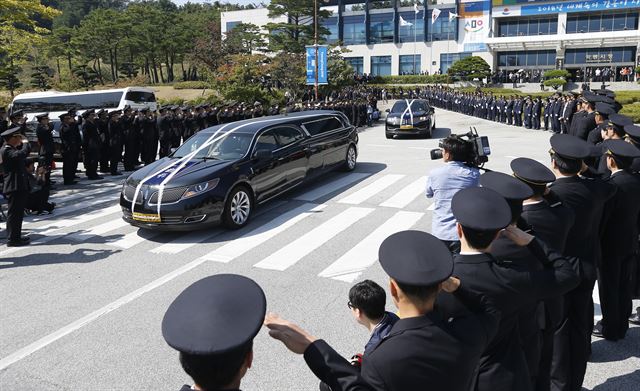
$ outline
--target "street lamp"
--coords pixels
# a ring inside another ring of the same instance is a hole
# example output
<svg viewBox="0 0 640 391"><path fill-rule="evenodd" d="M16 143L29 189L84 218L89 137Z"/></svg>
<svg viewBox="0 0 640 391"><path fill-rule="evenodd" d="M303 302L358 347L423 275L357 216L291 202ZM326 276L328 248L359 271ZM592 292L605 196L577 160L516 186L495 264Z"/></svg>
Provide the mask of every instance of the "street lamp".
<svg viewBox="0 0 640 391"><path fill-rule="evenodd" d="M315 54L314 61L315 70L314 75L314 82L315 100L317 101L319 100L318 83L318 69L319 71L318 62L318 4L317 0L314 0L314 50Z"/></svg>

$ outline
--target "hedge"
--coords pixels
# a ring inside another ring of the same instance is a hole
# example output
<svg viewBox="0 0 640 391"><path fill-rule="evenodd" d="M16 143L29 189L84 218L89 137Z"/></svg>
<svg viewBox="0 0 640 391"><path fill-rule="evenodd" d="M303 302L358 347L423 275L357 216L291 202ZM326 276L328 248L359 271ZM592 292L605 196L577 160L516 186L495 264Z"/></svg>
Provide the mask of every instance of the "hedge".
<svg viewBox="0 0 640 391"><path fill-rule="evenodd" d="M634 123L640 123L640 103L636 103L624 105L624 106L620 112L620 114L623 114L628 116L633 119Z"/></svg>
<svg viewBox="0 0 640 391"><path fill-rule="evenodd" d="M448 84L452 81L448 75L400 75L396 76L392 75L390 76L378 76L374 77L372 83L379 84Z"/></svg>
<svg viewBox="0 0 640 391"><path fill-rule="evenodd" d="M212 87L206 82L204 81L185 81L183 82L177 82L173 84L173 88L176 90L187 89L208 89Z"/></svg>

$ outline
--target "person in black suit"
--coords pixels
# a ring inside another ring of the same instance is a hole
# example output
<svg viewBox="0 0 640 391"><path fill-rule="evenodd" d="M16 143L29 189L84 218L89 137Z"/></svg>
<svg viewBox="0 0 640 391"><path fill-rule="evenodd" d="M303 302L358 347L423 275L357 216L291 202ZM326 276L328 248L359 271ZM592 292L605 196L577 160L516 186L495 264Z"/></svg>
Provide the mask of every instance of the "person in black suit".
<svg viewBox="0 0 640 391"><path fill-rule="evenodd" d="M7 221L6 225L7 235L7 247L23 246L29 243L29 237L23 237L21 233L23 217L29 189L28 187L26 167L26 159L30 152L30 145L28 141L23 138L20 127L14 127L7 130L0 135L4 139L5 143L0 150L0 156L2 161L3 173L3 193L7 199L8 203Z"/></svg>
<svg viewBox="0 0 640 391"><path fill-rule="evenodd" d="M36 134L40 148L38 155L38 168L42 167L45 173L45 181L47 186L51 184L50 175L53 163L54 147L54 142L52 132L53 127L49 121L49 116L47 112L36 116L38 123L36 130Z"/></svg>
<svg viewBox="0 0 640 391"><path fill-rule="evenodd" d="M559 254L550 249L539 239L510 224L512 217L511 209L504 197L492 189L482 187L461 190L452 198L452 209L458 225L458 232L461 238L461 252L454 260L454 275L464 281L467 288L475 295L487 295L502 312L497 334L482 355L473 389L479 391L490 390L494 391L531 390L532 384L518 329L519 315L524 307L543 299L561 295L577 286L579 279L570 262ZM519 265L510 259L498 260L489 253L492 243L502 234L515 245L525 248L538 260L541 269L533 271ZM464 305L450 295L440 294L435 307L447 318L455 317L466 311Z"/></svg>
<svg viewBox="0 0 640 391"><path fill-rule="evenodd" d="M631 261L630 281L631 295L633 299L640 299L640 251L638 251L634 260ZM626 125L624 129L627 134L625 140L640 150L640 126L634 125ZM632 163L628 171L639 177L640 175L640 158L635 158ZM633 324L640 325L640 307L637 307L629 318L629 322ZM639 216L637 225L640 232L640 218ZM639 248L640 246L640 236L639 238Z"/></svg>
<svg viewBox="0 0 640 391"><path fill-rule="evenodd" d="M548 184L553 182L556 178L552 171L541 163L529 158L516 158L510 164L514 176L530 187L533 192L531 197L523 201L521 219L526 226L549 247L562 254L564 253L567 238L575 218L572 210L566 207L558 200L548 200L544 198ZM553 337L556 330L560 327L562 320L563 296L543 300L543 310L539 315L541 331L539 365L537 371L535 390L540 391L550 391L550 380L551 366L562 364L552 361L553 349Z"/></svg>
<svg viewBox="0 0 640 391"><path fill-rule="evenodd" d="M162 158L166 156L170 153L172 136L171 117L170 113L167 112L167 107L159 107L159 114L157 118L157 126L159 137L159 142L160 146L159 153L159 157Z"/></svg>
<svg viewBox="0 0 640 391"><path fill-rule="evenodd" d="M63 171L64 185L72 185L78 183L75 180L79 154L81 149L81 138L74 119L70 113L65 113L59 116L62 123L60 130L60 136L62 143Z"/></svg>
<svg viewBox="0 0 640 391"><path fill-rule="evenodd" d="M389 334L379 345L363 358L361 372L331 348L325 341L315 338L294 324L270 314L264 321L273 338L280 340L294 353L303 354L307 364L316 376L335 390L373 390L402 391L423 389L427 387L435 390L468 391L472 385L475 370L482 352L493 335L499 318L499 312L484 296L472 294L466 287L467 281L450 277L453 269L451 255L448 249L439 239L425 232L413 231L402 231L385 239L379 249L379 261L390 278L389 288L400 318L394 325ZM453 319L441 316L434 308L437 293L442 289L449 292L472 310Z"/></svg>
<svg viewBox="0 0 640 391"><path fill-rule="evenodd" d="M109 148L108 127L109 121L107 113L104 109L100 109L100 110L96 112L97 117L96 121L101 142L99 168L100 173L110 173L109 164Z"/></svg>
<svg viewBox="0 0 640 391"><path fill-rule="evenodd" d="M629 170L634 159L640 157L640 151L632 145L622 140L609 140L604 142L606 164L611 173L608 181L616 186L617 192L605 205L602 223L602 259L598 267L598 283L602 313L602 320L595 325L593 335L613 341L624 338L628 329L628 319L631 314L632 305L630 279L632 264L638 251L638 221L640 214L640 176L632 174Z"/></svg>
<svg viewBox="0 0 640 391"><path fill-rule="evenodd" d="M84 112L82 116L84 120L83 127L83 136L82 141L84 156L84 161L86 174L89 180L98 180L103 178L97 174L98 164L100 160L100 156L102 144L98 130L98 125L96 121L96 117L95 110L91 109Z"/></svg>
<svg viewBox="0 0 640 391"><path fill-rule="evenodd" d="M141 116L137 119L141 127L141 158L145 165L153 163L156 159L158 152L158 129L156 124L156 120L152 112L145 108L141 110Z"/></svg>
<svg viewBox="0 0 640 391"><path fill-rule="evenodd" d="M117 110L109 113L108 115L109 119L108 126L109 152L109 159L110 173L115 176L122 175L118 170L118 165L122 159L122 155L124 136L122 124L120 120L121 110Z"/></svg>
<svg viewBox="0 0 640 391"><path fill-rule="evenodd" d="M580 260L581 281L578 287L564 296L565 310L562 324L554 337L554 360L566 364L551 369L552 390L580 390L586 370L586 364L591 352L591 335L593 327L593 306L592 293L596 279L596 266L600 261L601 252L598 234L605 202L615 194L615 187L598 179L583 178L578 175L583 168L583 159L589 155L589 144L580 138L569 135L553 135L551 139L551 167L557 178L549 187L552 196L559 198L565 206L573 210L575 220L568 237L565 249L565 256L576 257Z"/></svg>
<svg viewBox="0 0 640 391"><path fill-rule="evenodd" d="M184 385L180 391L199 390L234 390L239 391L242 379L251 367L253 360L253 340L260 330L265 317L266 307L266 300L264 292L256 282L246 277L232 274L217 274L197 281L188 287L171 303L162 320L162 334L167 344L179 352L179 360L183 369L194 381L194 386Z"/></svg>
<svg viewBox="0 0 640 391"><path fill-rule="evenodd" d="M8 124L6 118L6 110L4 106L0 106L0 134L7 130L8 128Z"/></svg>

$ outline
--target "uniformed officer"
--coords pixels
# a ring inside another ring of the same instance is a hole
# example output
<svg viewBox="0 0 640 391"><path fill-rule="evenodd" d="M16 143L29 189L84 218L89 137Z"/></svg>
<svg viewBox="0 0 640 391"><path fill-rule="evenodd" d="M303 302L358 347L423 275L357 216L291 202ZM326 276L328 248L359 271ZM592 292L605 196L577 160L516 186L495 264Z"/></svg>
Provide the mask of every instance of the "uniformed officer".
<svg viewBox="0 0 640 391"><path fill-rule="evenodd" d="M532 189L534 195L523 201L521 219L546 245L563 255L567 238L574 221L574 213L557 200L549 202L544 198L548 184L553 182L556 178L552 171L542 164L532 159L526 158L516 158L510 164L514 177L520 180ZM550 378L551 366L565 364L557 360L552 362L553 344L553 337L555 332L560 326L562 321L563 297L559 296L544 300L544 311L539 319L541 329L540 356L535 389L539 391L545 391L550 390L551 382Z"/></svg>
<svg viewBox="0 0 640 391"><path fill-rule="evenodd" d="M6 110L4 106L0 106L0 134L7 130L8 129L8 125L6 115Z"/></svg>
<svg viewBox="0 0 640 391"><path fill-rule="evenodd" d="M636 261L635 257L638 251L638 221L640 214L640 204L638 197L640 193L640 176L631 174L630 169L633 159L640 157L640 151L632 145L622 140L608 140L604 142L606 164L611 173L608 182L614 184L617 189L616 193L605 205L602 222L602 260L598 267L598 283L602 313L602 319L594 328L593 334L614 341L624 338L628 329L628 319L631 314L632 301L631 296L630 275L632 271L632 263Z"/></svg>
<svg viewBox="0 0 640 391"><path fill-rule="evenodd" d="M159 138L157 125L153 113L147 108L141 110L142 117L138 120L142 127L141 134L141 158L145 165L153 163L156 159L158 152L158 144Z"/></svg>
<svg viewBox="0 0 640 391"><path fill-rule="evenodd" d="M81 150L81 138L78 129L75 125L74 119L70 113L65 113L59 116L61 121L60 136L62 143L63 171L64 185L72 185L78 183L73 179L75 179L78 162L78 158Z"/></svg>
<svg viewBox="0 0 640 391"><path fill-rule="evenodd" d="M447 247L437 238L427 233L418 231L404 231L393 234L384 240L379 249L379 262L390 278L389 288L400 317L384 340L364 358L360 372L341 357L324 341L313 337L297 326L275 316L267 316L265 324L270 330L271 336L282 341L291 351L303 355L311 371L334 390L374 390L401 391L422 389L426 386L435 390L466 391L471 387L476 366L482 352L493 335L498 321L499 313L484 296L471 294L466 287L468 281L450 278L453 268L451 255ZM450 319L433 310L436 296L441 289L449 292L472 310L462 316Z"/></svg>
<svg viewBox="0 0 640 391"><path fill-rule="evenodd" d="M169 346L179 351L179 360L183 369L194 381L194 387L184 385L180 391L197 390L215 391L220 390L239 390L242 378L251 367L253 359L253 340L261 328L266 313L266 299L263 291L257 283L247 277L231 274L217 274L197 281L184 290L171 304L167 310L162 321L162 334Z"/></svg>
<svg viewBox="0 0 640 391"><path fill-rule="evenodd" d="M498 331L483 354L479 366L474 389L479 391L490 390L507 391L532 389L531 380L518 331L518 318L523 305L547 298L558 297L578 285L579 279L571 263L539 239L510 224L512 217L511 209L504 197L488 187L463 189L452 198L452 208L461 242L461 253L454 260L454 275L462 280L473 294L486 295L495 302L501 313ZM542 270L532 271L516 267L506 259L498 260L489 253L489 248L501 232L518 246L526 247L541 262ZM466 311L463 305L449 295L440 295L436 304L438 309L448 318L458 316Z"/></svg>
<svg viewBox="0 0 640 391"><path fill-rule="evenodd" d="M592 293L596 278L596 265L600 263L601 251L599 237L599 229L605 202L615 194L615 187L600 180L584 178L578 175L583 167L583 161L590 153L589 144L580 138L569 135L553 135L550 140L551 167L557 179L549 187L553 196L557 197L574 212L575 220L568 237L564 255L580 259L581 282L578 287L564 296L565 308L563 324L554 336L554 358L567 364L551 369L552 390L579 390L582 384L591 350L591 335L593 327L593 308Z"/></svg>
<svg viewBox="0 0 640 391"><path fill-rule="evenodd" d="M115 176L123 174L118 171L118 166L122 158L123 143L124 137L122 126L120 119L122 112L121 110L116 110L108 113L109 120L108 124L109 146L109 159L110 173Z"/></svg>
<svg viewBox="0 0 640 391"><path fill-rule="evenodd" d="M8 128L20 127L20 133L23 135L27 134L26 133L26 118L24 115L24 111L23 110L19 110L12 112L9 116L10 124L9 122Z"/></svg>
<svg viewBox="0 0 640 391"><path fill-rule="evenodd" d="M0 156L2 161L3 171L3 193L8 202L7 221L6 225L7 235L7 247L14 247L27 245L30 241L29 237L23 237L21 233L22 224L27 197L29 191L26 168L26 159L30 152L30 143L25 139L21 133L21 127L13 127L0 134L3 138L5 143L0 150Z"/></svg>
<svg viewBox="0 0 640 391"><path fill-rule="evenodd" d="M171 147L171 140L172 136L171 127L171 117L168 111L168 107L163 106L159 108L159 114L157 118L157 126L159 137L159 157L162 158L166 156L170 153Z"/></svg>
<svg viewBox="0 0 640 391"><path fill-rule="evenodd" d="M102 173L110 173L109 164L109 147L108 130L108 126L109 120L107 115L108 113L104 109L100 109L100 110L96 112L97 118L98 133L99 133L101 144L100 155L100 159L99 163L100 167L99 171Z"/></svg>
<svg viewBox="0 0 640 391"><path fill-rule="evenodd" d="M136 120L136 118L130 106L125 106L122 117L120 119L120 125L122 129L123 138L124 156L123 162L124 162L124 171L133 171L138 163L140 139L140 128Z"/></svg>
<svg viewBox="0 0 640 391"><path fill-rule="evenodd" d="M84 120L83 127L83 132L82 143L84 155L84 162L86 174L89 180L96 180L103 179L97 172L100 156L102 144L96 120L95 110L91 109L84 112L82 116Z"/></svg>
<svg viewBox="0 0 640 391"><path fill-rule="evenodd" d="M53 127L50 121L48 112L36 116L38 124L36 130L36 134L40 148L38 155L38 166L44 168L45 182L47 185L51 184L50 175L53 163L54 147L53 135L52 134Z"/></svg>

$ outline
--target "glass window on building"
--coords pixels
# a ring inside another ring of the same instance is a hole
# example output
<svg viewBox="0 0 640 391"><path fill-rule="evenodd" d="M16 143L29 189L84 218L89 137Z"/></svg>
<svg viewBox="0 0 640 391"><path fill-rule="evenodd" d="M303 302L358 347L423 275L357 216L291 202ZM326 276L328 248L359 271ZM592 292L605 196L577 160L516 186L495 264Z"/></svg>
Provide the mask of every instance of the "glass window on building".
<svg viewBox="0 0 640 391"><path fill-rule="evenodd" d="M226 22L226 32L230 32L233 28L241 23L240 21L229 21L231 22Z"/></svg>
<svg viewBox="0 0 640 391"><path fill-rule="evenodd" d="M363 66L363 57L347 57L343 59L350 64L356 74L361 75L363 74L364 67Z"/></svg>
<svg viewBox="0 0 640 391"><path fill-rule="evenodd" d="M581 14L568 16L567 23L567 33L571 34L576 33L601 32L635 30L638 28L638 12L599 12L597 13Z"/></svg>
<svg viewBox="0 0 640 391"><path fill-rule="evenodd" d="M542 67L555 66L556 51L552 50L543 51L525 51L503 52L498 53L498 67L514 67L523 68Z"/></svg>
<svg viewBox="0 0 640 391"><path fill-rule="evenodd" d="M498 36L501 37L526 36L543 35L548 35L557 34L557 20L552 18L542 18L540 19L529 19L507 20L499 21L498 28Z"/></svg>
<svg viewBox="0 0 640 391"><path fill-rule="evenodd" d="M428 41L451 40L455 39L455 35L456 23L457 18L453 18L453 20L449 21L449 12L456 12L452 9L443 9L440 14L435 23L431 23L432 14L432 10L429 10Z"/></svg>
<svg viewBox="0 0 640 391"><path fill-rule="evenodd" d="M391 75L391 56L371 56L371 75L376 76L386 76Z"/></svg>
<svg viewBox="0 0 640 391"><path fill-rule="evenodd" d="M421 70L421 57L420 53L415 55L399 55L399 74L404 75L419 74Z"/></svg>
<svg viewBox="0 0 640 391"><path fill-rule="evenodd" d="M417 15L414 11L406 12L401 12L400 16L407 24L403 26L399 18L399 42L405 43L408 42L414 42L414 36L415 38L415 42L424 42L424 10L420 10Z"/></svg>
<svg viewBox="0 0 640 391"><path fill-rule="evenodd" d="M365 35L365 30L364 15L356 15L352 16L344 16L343 36L343 40L345 45L366 44Z"/></svg>
<svg viewBox="0 0 640 391"><path fill-rule="evenodd" d="M603 48L571 49L567 49L565 53L565 64L570 65L601 64L615 64L628 63L626 65L633 65L636 54L636 47L618 47L608 48Z"/></svg>
<svg viewBox="0 0 640 391"><path fill-rule="evenodd" d="M370 44L382 43L386 43L393 42L394 30L394 18L392 13L377 13L373 14L370 14Z"/></svg>
<svg viewBox="0 0 640 391"><path fill-rule="evenodd" d="M338 17L330 17L322 20L321 24L325 28L331 33L325 36L326 42L330 44L337 42L339 38L338 31Z"/></svg>
<svg viewBox="0 0 640 391"><path fill-rule="evenodd" d="M440 56L440 70L442 74L446 74L450 66L458 60L472 56L473 53L463 52L461 53L442 53Z"/></svg>

